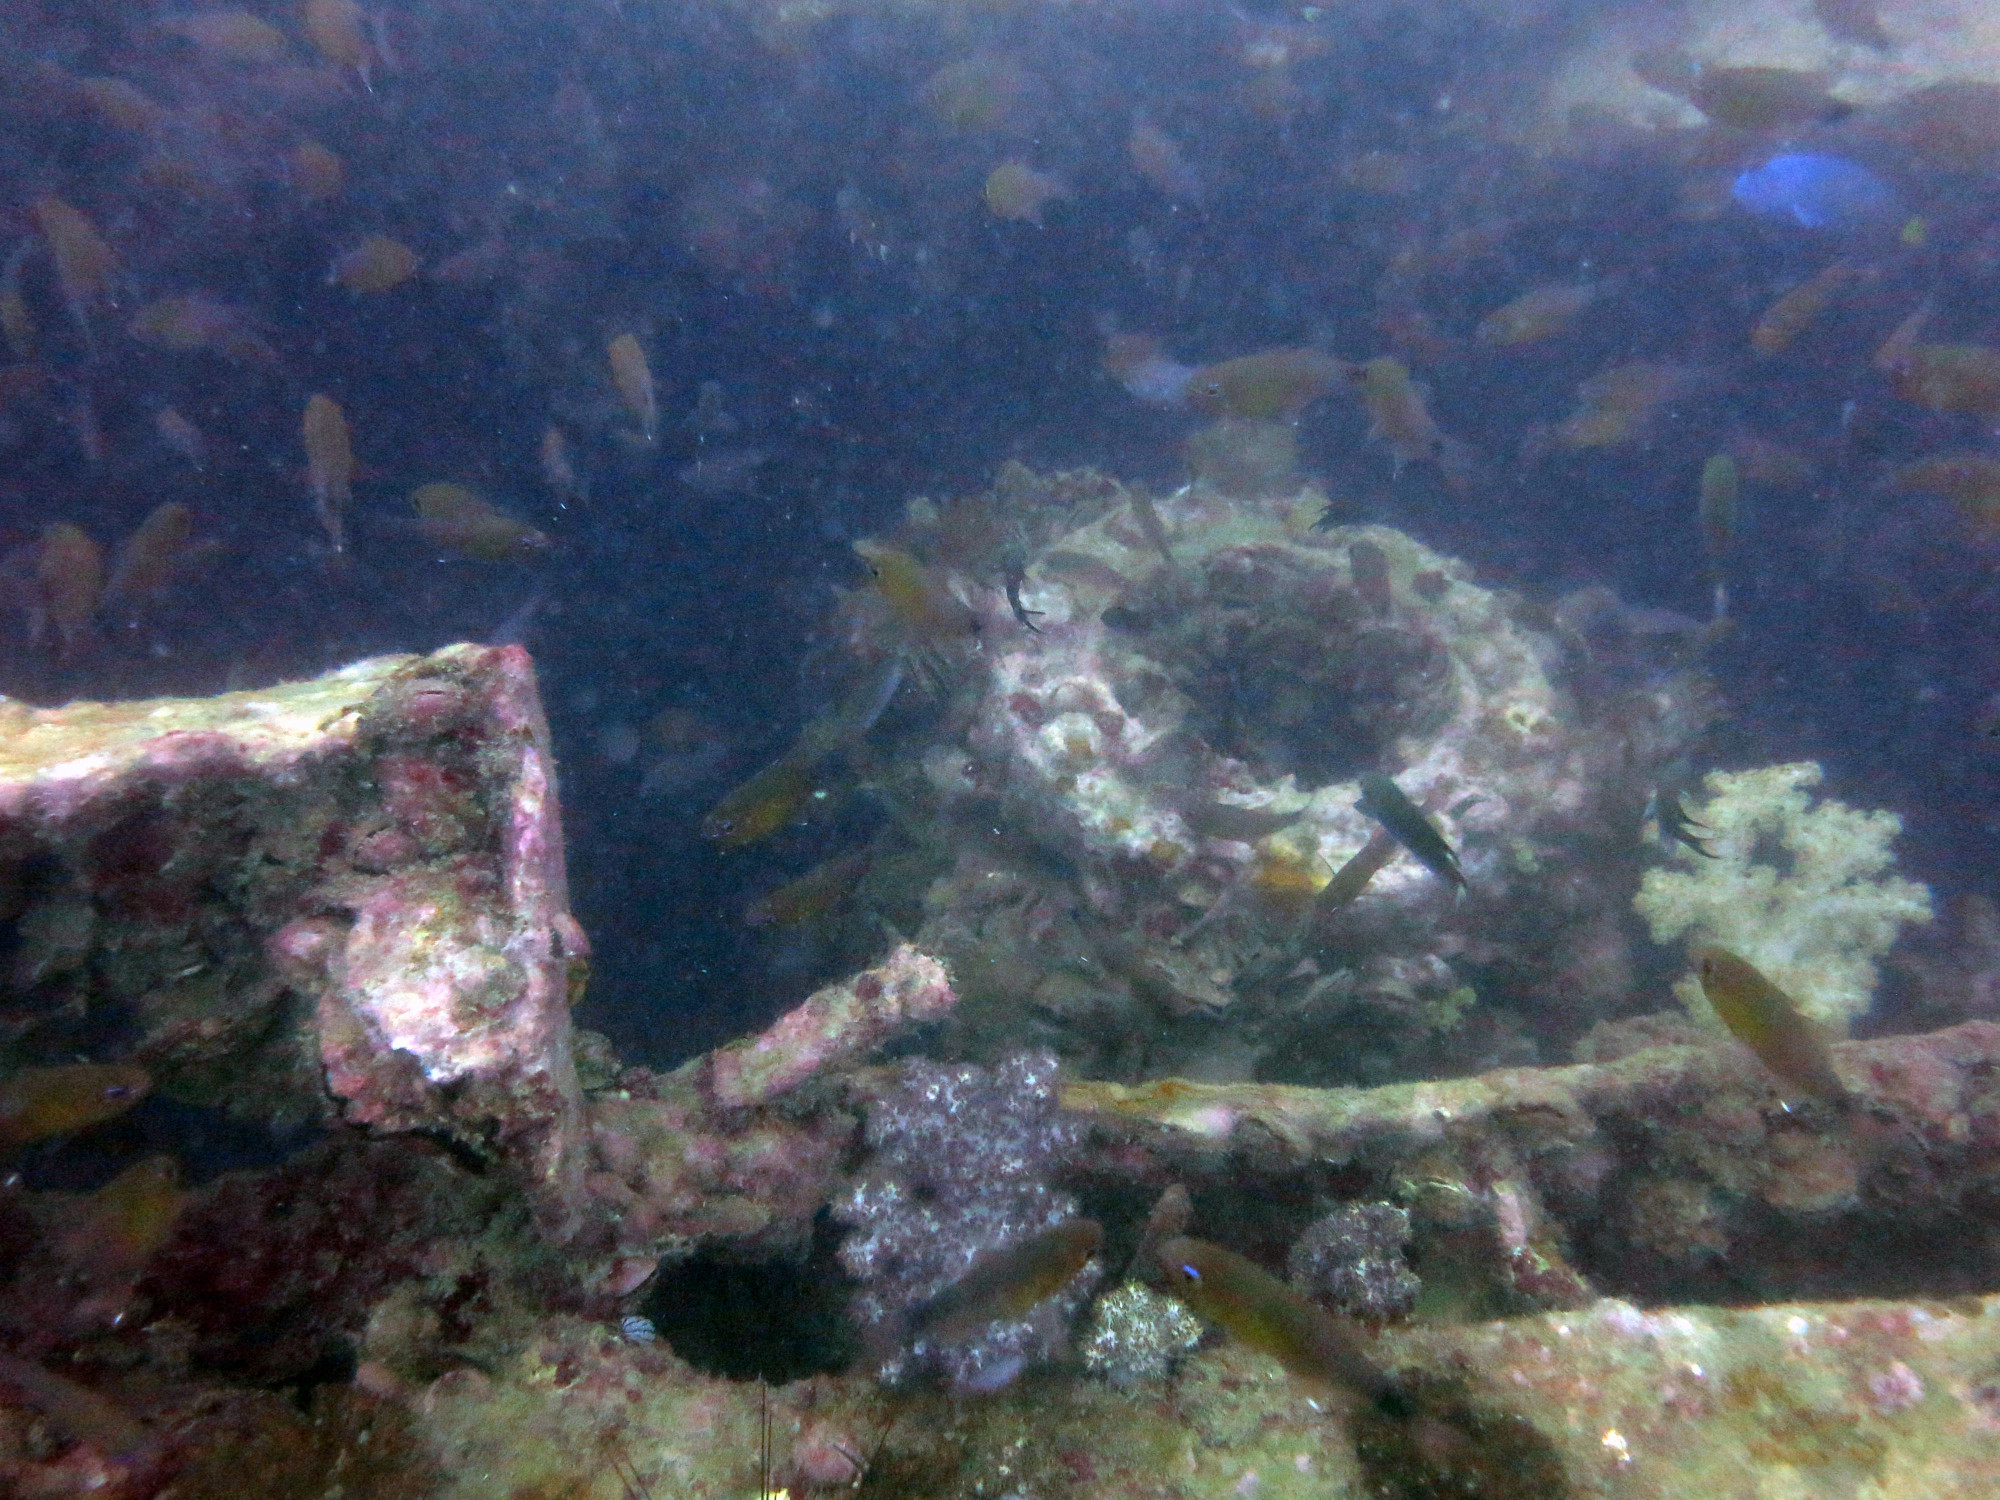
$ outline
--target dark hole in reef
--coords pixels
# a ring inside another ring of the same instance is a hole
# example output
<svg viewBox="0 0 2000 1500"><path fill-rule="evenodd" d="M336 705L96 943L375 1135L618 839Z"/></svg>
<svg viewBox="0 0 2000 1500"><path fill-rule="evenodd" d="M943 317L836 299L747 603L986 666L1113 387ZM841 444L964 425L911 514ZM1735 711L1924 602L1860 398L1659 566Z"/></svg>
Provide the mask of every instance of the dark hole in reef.
<svg viewBox="0 0 2000 1500"><path fill-rule="evenodd" d="M854 1288L833 1254L841 1231L823 1216L816 1226L810 1253L804 1261L747 1264L702 1257L663 1271L641 1309L678 1356L704 1373L736 1380L761 1379L778 1386L807 1376L844 1370L859 1355L859 1344L845 1310Z"/></svg>
<svg viewBox="0 0 2000 1500"><path fill-rule="evenodd" d="M1372 614L1353 589L1273 549L1252 549L1213 557L1199 580L1155 577L1132 589L1102 616L1115 631L1132 636L1191 704L1190 726L1212 750L1246 763L1260 780L1295 775L1303 785L1319 785L1382 766L1387 749L1399 736L1431 730L1449 710L1441 692L1448 678L1448 657L1435 637Z"/></svg>

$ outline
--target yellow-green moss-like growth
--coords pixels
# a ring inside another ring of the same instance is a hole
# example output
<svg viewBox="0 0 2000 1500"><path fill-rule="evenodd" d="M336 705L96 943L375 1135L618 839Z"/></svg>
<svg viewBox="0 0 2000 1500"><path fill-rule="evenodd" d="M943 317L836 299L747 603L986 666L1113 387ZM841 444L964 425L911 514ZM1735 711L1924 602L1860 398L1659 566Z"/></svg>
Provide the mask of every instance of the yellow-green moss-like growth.
<svg viewBox="0 0 2000 1500"><path fill-rule="evenodd" d="M1713 772L1704 779L1707 800L1696 814L1713 860L1676 845L1671 866L1647 871L1634 904L1657 942L1713 944L1741 954L1789 994L1809 1017L1842 1029L1870 1003L1877 977L1877 960L1889 949L1903 923L1931 919L1928 887L1890 873L1895 858L1889 846L1901 829L1901 818L1887 811L1862 811L1809 793L1824 777L1819 763L1801 762L1738 772ZM1675 989L1697 1015L1708 1011L1691 973Z"/></svg>

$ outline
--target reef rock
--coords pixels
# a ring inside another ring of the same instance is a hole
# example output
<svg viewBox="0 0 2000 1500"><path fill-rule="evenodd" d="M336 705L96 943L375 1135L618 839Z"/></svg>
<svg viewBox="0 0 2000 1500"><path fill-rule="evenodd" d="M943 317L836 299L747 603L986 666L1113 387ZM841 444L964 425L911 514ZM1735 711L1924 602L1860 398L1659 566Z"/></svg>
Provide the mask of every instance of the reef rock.
<svg viewBox="0 0 2000 1500"><path fill-rule="evenodd" d="M379 1130L443 1134L513 1173L549 1230L571 1233L583 1201L583 1120L567 1008L588 949L569 911L552 758L529 659L520 648L452 647L431 655L374 658L314 680L204 699L73 705L47 711L0 703L0 872L21 944L11 958L6 1045L20 1059L116 1036L167 1092L269 1125L332 1117Z"/></svg>

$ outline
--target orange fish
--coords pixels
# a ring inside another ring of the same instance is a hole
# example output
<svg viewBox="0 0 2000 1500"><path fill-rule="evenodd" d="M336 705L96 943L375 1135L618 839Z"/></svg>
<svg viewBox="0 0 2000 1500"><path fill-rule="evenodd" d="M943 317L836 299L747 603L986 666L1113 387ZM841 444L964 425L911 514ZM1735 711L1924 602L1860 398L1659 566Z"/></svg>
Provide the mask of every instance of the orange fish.
<svg viewBox="0 0 2000 1500"><path fill-rule="evenodd" d="M247 64L267 64L282 60L290 49L284 34L275 27L255 16L241 10L206 10L166 16L154 22L159 28L184 38L201 50L224 60Z"/></svg>
<svg viewBox="0 0 2000 1500"><path fill-rule="evenodd" d="M1836 261L1773 301L1760 316L1751 330L1750 343L1759 354L1774 355L1787 349L1803 331L1819 319L1841 289L1862 274L1846 262Z"/></svg>
<svg viewBox="0 0 2000 1500"><path fill-rule="evenodd" d="M354 465L349 428L341 408L330 398L316 392L307 402L302 421L302 436L308 459L308 479L313 498L315 515L337 558L345 556L347 548L343 521L352 496L351 485Z"/></svg>
<svg viewBox="0 0 2000 1500"><path fill-rule="evenodd" d="M1378 356L1353 369L1349 375L1371 419L1370 436L1388 445L1398 472L1406 463L1434 460L1454 489L1470 480L1471 458L1463 446L1443 433L1427 409L1427 388L1412 379L1407 366L1392 356Z"/></svg>
<svg viewBox="0 0 2000 1500"><path fill-rule="evenodd" d="M1693 372L1686 367L1646 362L1632 362L1603 372L1579 383L1576 408L1553 429L1550 438L1556 446L1574 450L1617 447L1639 436L1657 410L1683 388Z"/></svg>
<svg viewBox="0 0 2000 1500"><path fill-rule="evenodd" d="M293 187L306 202L313 203L326 201L339 195L345 184L345 165L337 154L315 141L305 140L294 147L287 160L287 174Z"/></svg>
<svg viewBox="0 0 2000 1500"><path fill-rule="evenodd" d="M434 545L484 562L523 561L553 549L553 542L546 534L498 510L477 493L459 484L433 483L419 487L410 497L417 514L416 529Z"/></svg>
<svg viewBox="0 0 2000 1500"><path fill-rule="evenodd" d="M1974 344L1913 344L1889 372L1897 396L1940 413L1970 413L1989 421L2000 419L2000 349Z"/></svg>
<svg viewBox="0 0 2000 1500"><path fill-rule="evenodd" d="M129 327L130 335L139 341L184 351L207 349L237 363L273 367L278 363L275 353L251 330L243 314L201 294L165 297L140 308Z"/></svg>
<svg viewBox="0 0 2000 1500"><path fill-rule="evenodd" d="M354 70L371 93L370 69L375 59L374 50L367 38L363 12L356 0L304 0L303 23L309 40L324 59L335 67Z"/></svg>
<svg viewBox="0 0 2000 1500"><path fill-rule="evenodd" d="M187 506L173 501L156 507L118 549L101 601L107 612L119 607L127 614L135 613L160 594L174 579L187 560L193 529L192 516Z"/></svg>
<svg viewBox="0 0 2000 1500"><path fill-rule="evenodd" d="M658 405L652 373L644 352L636 337L630 333L623 333L610 340L607 351L613 383L628 411L639 423L643 440L649 445L655 442L658 428Z"/></svg>
<svg viewBox="0 0 2000 1500"><path fill-rule="evenodd" d="M987 177L983 191L984 200L990 212L997 218L1028 223L1040 228L1045 205L1052 199L1071 197L1072 193L1060 178L1033 168L1017 160L1008 160L996 166Z"/></svg>
<svg viewBox="0 0 2000 1500"><path fill-rule="evenodd" d="M35 242L31 236L18 243L0 270L0 334L4 334L8 348L14 359L24 362L33 359L35 347L35 326L22 289L22 274L25 261Z"/></svg>
<svg viewBox="0 0 2000 1500"><path fill-rule="evenodd" d="M1540 341L1567 331L1586 308L1598 297L1600 288L1596 283L1577 285L1551 285L1531 289L1482 318L1474 332L1475 341L1488 346L1511 347Z"/></svg>
<svg viewBox="0 0 2000 1500"><path fill-rule="evenodd" d="M77 79L77 85L102 120L113 127L137 133L149 132L160 124L169 113L125 78L113 76L88 76Z"/></svg>
<svg viewBox="0 0 2000 1500"><path fill-rule="evenodd" d="M65 661L74 658L88 644L103 582L103 557L101 547L85 532L70 523L56 523L45 530L36 566L36 579L42 615L55 626L60 642L60 655Z"/></svg>
<svg viewBox="0 0 2000 1500"><path fill-rule="evenodd" d="M334 260L325 279L328 285L341 285L358 294L378 293L399 286L413 276L419 264L417 255L400 241L382 235L369 235Z"/></svg>
<svg viewBox="0 0 2000 1500"><path fill-rule="evenodd" d="M1986 526L2000 526L2000 460L1975 452L1957 452L1919 460L1897 470L1889 482L1896 490L1929 492L1955 502L1973 522Z"/></svg>
<svg viewBox="0 0 2000 1500"><path fill-rule="evenodd" d="M116 269L116 257L85 214L60 199L48 195L35 200L32 211L54 259L62 295L72 315L89 338L86 316L90 306L108 299L111 279Z"/></svg>

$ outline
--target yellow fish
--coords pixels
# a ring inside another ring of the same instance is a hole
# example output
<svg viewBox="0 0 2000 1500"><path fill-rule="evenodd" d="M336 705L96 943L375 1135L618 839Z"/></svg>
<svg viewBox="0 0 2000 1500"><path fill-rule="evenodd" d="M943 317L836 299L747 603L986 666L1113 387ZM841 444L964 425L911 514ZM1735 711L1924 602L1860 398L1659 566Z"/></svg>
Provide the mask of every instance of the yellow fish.
<svg viewBox="0 0 2000 1500"><path fill-rule="evenodd" d="M1813 1023L1802 1014L1793 1000L1748 962L1724 949L1708 946L1695 955L1701 988L1713 1009L1735 1037L1749 1048L1779 1081L1823 1102L1846 1107L1853 1098L1835 1070L1827 1043Z"/></svg>
<svg viewBox="0 0 2000 1500"><path fill-rule="evenodd" d="M411 500L417 513L416 530L434 545L475 559L488 562L521 561L552 550L554 543L545 533L501 511L466 486L449 483L431 483L412 491Z"/></svg>
<svg viewBox="0 0 2000 1500"><path fill-rule="evenodd" d="M23 1068L0 1081L0 1150L57 1135L70 1134L113 1118L132 1108L149 1091L151 1080L145 1070L132 1065L70 1064Z"/></svg>
<svg viewBox="0 0 2000 1500"><path fill-rule="evenodd" d="M1225 1329L1231 1336L1277 1360L1294 1376L1323 1387L1359 1391L1387 1413L1400 1414L1408 1401L1397 1382L1366 1351L1358 1324L1329 1312L1294 1291L1245 1258L1221 1246L1190 1237L1176 1236L1157 1243L1151 1253L1168 1290L1199 1316Z"/></svg>
<svg viewBox="0 0 2000 1500"><path fill-rule="evenodd" d="M309 398L302 421L302 437L308 459L308 477L317 518L336 556L345 556L344 514L351 501L351 485L354 465L349 428L341 408L330 398L317 392Z"/></svg>
<svg viewBox="0 0 2000 1500"><path fill-rule="evenodd" d="M643 439L649 445L655 442L658 425L658 406L653 376L645 354L636 337L630 333L623 333L610 340L607 352L613 383L627 409L639 423Z"/></svg>

